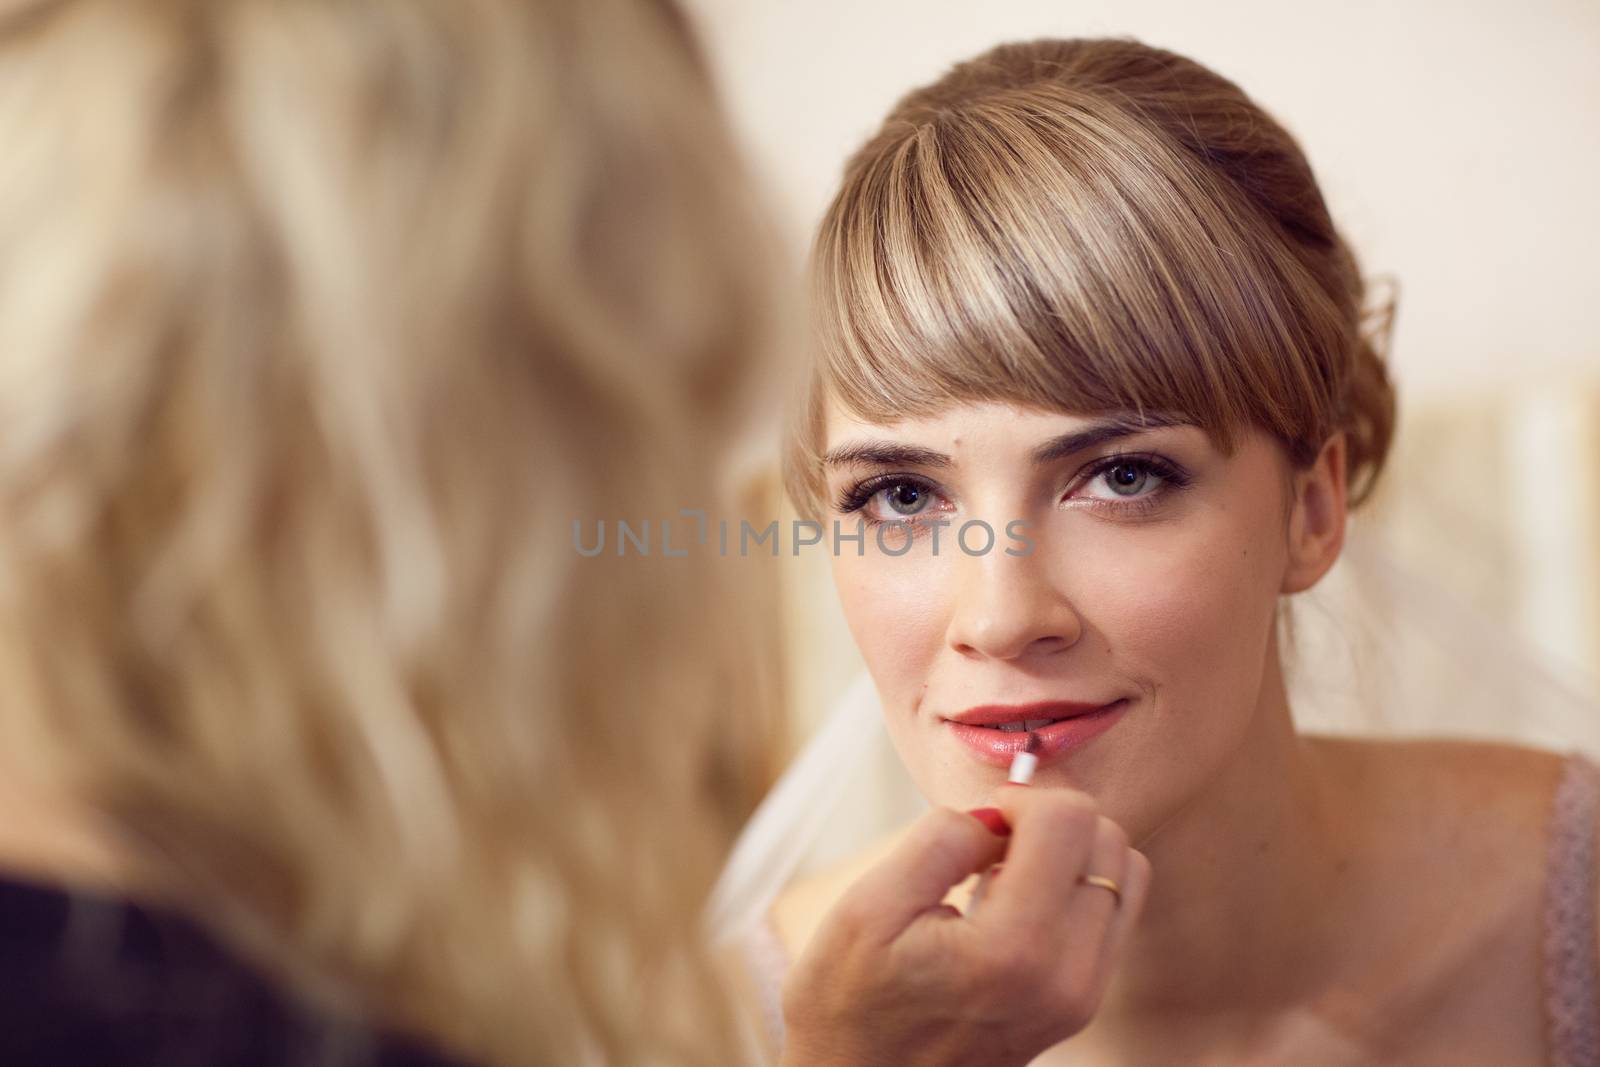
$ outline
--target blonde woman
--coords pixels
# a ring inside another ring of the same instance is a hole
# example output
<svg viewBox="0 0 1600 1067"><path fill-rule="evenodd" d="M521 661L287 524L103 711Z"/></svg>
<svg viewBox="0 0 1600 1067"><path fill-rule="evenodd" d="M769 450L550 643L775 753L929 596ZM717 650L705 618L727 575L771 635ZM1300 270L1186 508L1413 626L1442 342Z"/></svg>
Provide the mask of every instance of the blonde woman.
<svg viewBox="0 0 1600 1067"><path fill-rule="evenodd" d="M610 0L443 3L420 0L70 0L5 5L0 36L0 619L0 859L19 876L6 889L8 986L0 1060L54 1063L59 1041L92 1062L359 1062L365 1024L482 1063L705 1062L732 1044L735 1026L684 917L696 910L763 728L736 685L747 650L669 639L682 599L717 597L707 565L574 567L569 523L591 513L679 508L742 419L745 369L764 343L767 296L745 188L678 17L665 5ZM644 653L598 663L596 633ZM634 715L638 693L654 693L659 715Z"/></svg>
<svg viewBox="0 0 1600 1067"><path fill-rule="evenodd" d="M23 0L0 12L0 955L0 1059L7 1063L625 1065L742 1062L740 1011L701 943L699 908L743 802L763 782L772 734L746 577L713 558L584 557L572 551L572 523L720 506L712 486L743 424L772 315L756 215L680 15L665 2L602 0ZM946 813L855 899L846 921L906 930L924 903L906 883L959 858L973 870L999 856L1000 842L974 818ZM883 994L932 1019L971 986L973 944L912 970L884 948L854 946L836 988L863 1005ZM1043 797L1009 804L1020 852L1045 852L1083 817L1068 803ZM859 1010L816 1040L863 1043L877 1023ZM1064 1031L1061 1011L1019 996L1042 1038ZM915 1048L878 1036L877 1050L901 1057ZM997 919L1037 898L997 901Z"/></svg>
<svg viewBox="0 0 1600 1067"><path fill-rule="evenodd" d="M1383 466L1396 418L1393 389L1363 325L1364 283L1295 141L1234 85L1189 59L1126 40L1066 40L996 47L903 99L852 161L816 240L814 267L819 359L790 459L791 493L809 517L868 533L863 551L846 545L832 562L842 606L876 687L889 737L918 788L930 801L960 807L989 796L1018 750L1040 758L1033 789L1079 796L1150 858L1154 881L1118 967L1092 990L1091 1020L1037 1064L1600 1064L1597 853L1600 770L1587 758L1497 744L1336 739L1297 732L1286 690L1278 626L1283 599L1314 587L1341 554L1348 511L1366 498ZM807 1030L839 1007L826 991L833 922L821 916L853 869L794 885L770 912L788 957L787 1022ZM1055 886L1059 911L1125 906L1116 872L1084 848ZM1037 875L1005 864L990 888Z"/></svg>

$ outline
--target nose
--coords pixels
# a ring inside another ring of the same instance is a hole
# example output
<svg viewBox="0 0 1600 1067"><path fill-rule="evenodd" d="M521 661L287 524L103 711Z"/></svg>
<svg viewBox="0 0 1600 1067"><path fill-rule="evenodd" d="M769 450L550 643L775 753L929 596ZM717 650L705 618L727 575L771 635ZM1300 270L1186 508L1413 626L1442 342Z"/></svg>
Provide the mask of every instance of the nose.
<svg viewBox="0 0 1600 1067"><path fill-rule="evenodd" d="M1056 654L1072 647L1082 636L1083 625L1077 610L1051 574L1047 555L1037 551L1027 556L1009 556L1002 550L967 560L959 582L947 630L947 642L952 649L967 657L1012 660Z"/></svg>

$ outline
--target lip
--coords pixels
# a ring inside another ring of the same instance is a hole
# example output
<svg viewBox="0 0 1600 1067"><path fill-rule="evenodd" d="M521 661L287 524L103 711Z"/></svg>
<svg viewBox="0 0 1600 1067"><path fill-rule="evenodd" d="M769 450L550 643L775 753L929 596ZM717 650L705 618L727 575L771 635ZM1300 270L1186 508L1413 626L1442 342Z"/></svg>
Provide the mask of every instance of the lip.
<svg viewBox="0 0 1600 1067"><path fill-rule="evenodd" d="M978 761L997 767L1008 767L1016 754L1026 748L1030 736L1039 739L1033 752L1043 765L1076 751L1119 721L1129 704L1127 697L1108 704L1098 705L1069 702L1043 702L1027 705L977 707L946 718L944 724ZM1002 732L994 727L1034 719L1060 719L1033 732Z"/></svg>

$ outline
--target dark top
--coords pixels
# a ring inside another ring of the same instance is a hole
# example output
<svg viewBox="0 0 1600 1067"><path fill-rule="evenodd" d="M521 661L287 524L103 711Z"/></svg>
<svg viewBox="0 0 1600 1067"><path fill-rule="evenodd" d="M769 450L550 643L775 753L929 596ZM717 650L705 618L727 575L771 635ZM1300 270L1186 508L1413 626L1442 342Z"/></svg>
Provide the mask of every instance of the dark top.
<svg viewBox="0 0 1600 1067"><path fill-rule="evenodd" d="M182 1067L458 1067L462 1065L411 1041L339 1020L297 1002L266 977L185 918L113 897L60 889L0 878L0 1063L10 1067L119 1067L132 1064Z"/></svg>

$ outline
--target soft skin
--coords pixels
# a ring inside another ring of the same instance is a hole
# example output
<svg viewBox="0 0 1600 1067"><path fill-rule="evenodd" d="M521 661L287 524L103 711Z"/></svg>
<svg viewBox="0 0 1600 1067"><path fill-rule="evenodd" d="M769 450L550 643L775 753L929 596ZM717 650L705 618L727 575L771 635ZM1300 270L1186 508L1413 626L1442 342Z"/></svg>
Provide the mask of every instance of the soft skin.
<svg viewBox="0 0 1600 1067"><path fill-rule="evenodd" d="M949 456L949 466L839 463L826 472L831 501L864 479L905 473L927 488L916 518L949 520L935 557L930 525L903 557L881 553L871 536L861 556L847 546L834 557L834 574L846 617L878 688L894 743L920 789L933 801L960 807L978 803L1005 773L974 760L943 720L975 706L1061 700L1101 703L1127 698L1120 722L1082 748L1040 768L1039 784L1071 785L1092 795L1139 842L1152 834L1212 783L1258 732L1281 729L1263 703L1278 596L1312 585L1336 558L1343 531L1342 440L1331 443L1325 463L1295 478L1276 443L1258 431L1245 434L1228 457L1196 426L1164 426L1043 463L1033 462L1034 449L1097 418L967 404L935 417L882 426L864 423L834 406L826 430L830 450L870 443L914 446ZM1095 465L1118 453L1161 457L1181 467L1189 482L1181 489L1148 476L1132 497L1119 496ZM955 531L974 518L1000 531L1022 519L1033 548L1024 556L1019 542L999 536L994 551L971 557L956 545ZM890 488L863 509L871 519L898 517L886 501ZM1291 479L1299 496L1291 509L1284 496ZM834 512L847 529L862 514Z"/></svg>
<svg viewBox="0 0 1600 1067"><path fill-rule="evenodd" d="M1091 1025L1037 1062L1050 1065L1175 1063L1534 1063L1542 1047L1536 961L1544 858L1542 829L1561 759L1512 746L1339 740L1295 732L1273 622L1282 597L1311 588L1338 559L1346 525L1345 439L1334 434L1311 464L1297 468L1267 434L1243 432L1228 455L1194 426L1161 426L1039 464L1040 447L1096 418L972 403L929 417L870 425L835 407L828 413L826 451L858 455L825 471L831 503L875 475L921 483L894 498L927 521L984 519L997 530L1026 519L1032 553L962 554L946 528L938 557L931 552L931 526L903 557L845 543L833 566L846 617L877 685L893 742L921 790L935 803L969 808L992 796L1005 771L976 759L942 719L975 706L1128 699L1119 721L1084 745L1040 766L1035 787L1071 787L1124 830L1153 868L1148 902ZM795 949L855 870L796 886L775 908L775 923ZM1112 453L1160 457L1181 466L1188 485L1172 491L1134 473L1089 475ZM865 509L884 519L898 513L881 480ZM896 449L922 450L916 463L860 460ZM855 512L831 515L853 527Z"/></svg>

